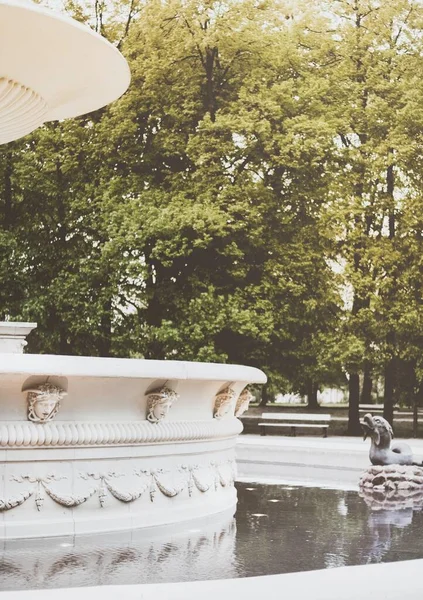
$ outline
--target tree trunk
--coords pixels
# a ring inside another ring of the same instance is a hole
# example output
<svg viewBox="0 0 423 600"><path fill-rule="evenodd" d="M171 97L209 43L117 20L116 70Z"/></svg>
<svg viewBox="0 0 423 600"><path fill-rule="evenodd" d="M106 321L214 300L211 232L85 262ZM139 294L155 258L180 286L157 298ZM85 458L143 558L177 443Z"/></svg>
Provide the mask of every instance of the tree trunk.
<svg viewBox="0 0 423 600"><path fill-rule="evenodd" d="M372 398L371 396L373 383L369 366L366 366L364 371L363 378L363 382L360 401L361 404L371 404Z"/></svg>
<svg viewBox="0 0 423 600"><path fill-rule="evenodd" d="M359 418L360 383L359 374L358 372L352 372L349 377L349 403L348 424L347 435L357 436L362 434L362 431Z"/></svg>
<svg viewBox="0 0 423 600"><path fill-rule="evenodd" d="M62 355L66 355L70 354L67 332L64 326L65 325L59 324L58 329L59 327L59 354Z"/></svg>
<svg viewBox="0 0 423 600"><path fill-rule="evenodd" d="M6 155L6 164L4 174L4 207L3 226L5 230L10 230L12 223L12 199L13 195L12 190L12 165L11 152L9 151Z"/></svg>
<svg viewBox="0 0 423 600"><path fill-rule="evenodd" d="M206 96L205 107L209 114L212 122L215 122L216 118L216 104L214 78L214 74L215 60L217 56L217 48L212 48L206 47L205 60L206 82Z"/></svg>
<svg viewBox="0 0 423 600"><path fill-rule="evenodd" d="M366 81L366 72L363 66L365 57L362 51L361 40L363 34L362 15L359 0L354 3L357 48L358 52L354 53L355 73L354 78L360 90L362 112L367 110L369 93ZM359 365L349 367L349 395L348 426L347 431L348 435L358 436L362 433L359 416L360 388ZM362 237L368 237L371 226L371 219L366 219L363 226L362 218L357 213L354 218L356 231L360 233L354 243L353 264L355 274L360 276L368 274L368 268L363 260L363 254L365 250L365 243ZM363 127L358 134L360 142L359 152L361 160L356 163L355 168L357 177L354 186L355 196L363 207L364 191L364 184L366 180L367 148L368 133ZM368 292L355 288L352 310L353 322L362 309L369 307L370 301Z"/></svg>
<svg viewBox="0 0 423 600"><path fill-rule="evenodd" d="M150 244L145 249L145 260L148 271L147 277L145 278L147 305L144 311L139 311L139 319L148 326L147 340L145 347L145 359L161 360L165 359L165 352L162 341L156 339L154 331L161 326L162 320L163 308L161 304L160 291L160 286L165 279L164 270L159 261L155 261L152 257L152 250L156 240L152 240Z"/></svg>
<svg viewBox="0 0 423 600"><path fill-rule="evenodd" d="M414 395L413 398L413 438L417 438L418 432L418 400L416 395Z"/></svg>
<svg viewBox="0 0 423 600"><path fill-rule="evenodd" d="M101 324L100 329L101 333L100 338L97 345L98 348L99 356L104 357L111 357L112 326L112 301L109 299L104 303L101 318Z"/></svg>
<svg viewBox="0 0 423 600"><path fill-rule="evenodd" d="M308 409L310 409L315 410L320 408L317 397L318 389L318 385L310 379L307 383L307 405Z"/></svg>
<svg viewBox="0 0 423 600"><path fill-rule="evenodd" d="M386 338L388 349L392 352L392 356L386 365L384 375L385 379L384 394L384 403L383 416L392 426L394 414L394 391L396 371L395 349L396 341L395 330L390 330ZM392 163L393 157L393 151L390 147L388 154L388 159L390 163L388 166L386 175L387 189L387 194L389 201L389 239L393 240L395 236L395 204L394 193L395 181L394 168ZM387 297L390 307L397 293L393 289ZM395 289L396 276L395 272L389 273L393 279Z"/></svg>
<svg viewBox="0 0 423 600"><path fill-rule="evenodd" d="M393 424L394 404L394 394L395 372L395 359L391 358L385 367L385 371L384 400L383 417L392 425Z"/></svg>
<svg viewBox="0 0 423 600"><path fill-rule="evenodd" d="M272 400L272 395L269 391L269 384L267 384L262 386L261 391L261 399L259 405L259 407L263 407L262 408L266 407L268 403Z"/></svg>

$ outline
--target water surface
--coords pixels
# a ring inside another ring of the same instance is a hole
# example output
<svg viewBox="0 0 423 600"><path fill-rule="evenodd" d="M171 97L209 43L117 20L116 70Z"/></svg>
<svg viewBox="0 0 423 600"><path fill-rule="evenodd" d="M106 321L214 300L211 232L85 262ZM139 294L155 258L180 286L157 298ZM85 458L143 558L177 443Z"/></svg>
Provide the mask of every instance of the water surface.
<svg viewBox="0 0 423 600"><path fill-rule="evenodd" d="M30 540L6 541L0 557L0 590L10 590L116 584L158 583L253 576L411 559L423 557L423 514L420 508L399 508L395 510L372 510L356 492L314 488L238 483L239 501L236 519L211 519L200 526L190 525L173 532L140 530L118 534L49 539L44 541Z"/></svg>

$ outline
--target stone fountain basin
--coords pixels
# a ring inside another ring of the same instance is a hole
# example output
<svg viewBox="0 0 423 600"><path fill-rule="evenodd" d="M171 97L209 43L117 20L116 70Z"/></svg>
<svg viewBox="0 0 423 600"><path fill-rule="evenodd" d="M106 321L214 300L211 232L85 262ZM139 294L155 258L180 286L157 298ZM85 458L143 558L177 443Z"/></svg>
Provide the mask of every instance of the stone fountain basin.
<svg viewBox="0 0 423 600"><path fill-rule="evenodd" d="M266 377L259 369L242 366L185 362L33 355L1 354L0 371L0 538L12 538L87 533L163 525L235 510L236 505L234 445L243 425L234 415L236 399L248 383L265 383ZM29 392L44 384L56 386L64 392L57 414L46 422L34 422L28 419ZM148 421L150 392L164 388L178 395L164 417L157 422ZM223 416L216 414L216 396L229 388L233 398Z"/></svg>

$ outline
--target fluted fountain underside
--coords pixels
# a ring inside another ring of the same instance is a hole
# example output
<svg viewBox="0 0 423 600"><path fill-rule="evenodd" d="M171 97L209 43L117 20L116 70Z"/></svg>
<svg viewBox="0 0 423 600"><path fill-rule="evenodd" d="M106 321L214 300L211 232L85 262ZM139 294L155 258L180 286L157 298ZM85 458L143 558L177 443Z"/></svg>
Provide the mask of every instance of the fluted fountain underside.
<svg viewBox="0 0 423 600"><path fill-rule="evenodd" d="M130 73L125 59L115 47L89 28L67 17L23 0L0 0L0 145L26 135L46 122L74 117L96 110L121 96L129 85Z"/></svg>
<svg viewBox="0 0 423 600"><path fill-rule="evenodd" d="M45 122L48 112L48 106L44 99L34 91L12 80L4 78L0 78L0 144L10 142L31 132Z"/></svg>

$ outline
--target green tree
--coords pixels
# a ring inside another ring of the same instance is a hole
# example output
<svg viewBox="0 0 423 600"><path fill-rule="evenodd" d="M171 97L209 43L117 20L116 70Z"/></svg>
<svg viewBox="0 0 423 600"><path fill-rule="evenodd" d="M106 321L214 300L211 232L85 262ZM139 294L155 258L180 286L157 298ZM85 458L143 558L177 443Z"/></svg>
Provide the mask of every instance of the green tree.
<svg viewBox="0 0 423 600"><path fill-rule="evenodd" d="M139 350L149 357L172 357L243 362L265 367L272 378L282 375L303 391L311 382L315 390L336 367L323 359L323 345L335 335L338 299L333 272L325 258L331 241L320 223L328 188L325 168L334 130L326 121L324 105L327 83L313 78L316 71L310 63L311 48L298 43L305 25L283 18L274 10L260 9L249 3L230 5L220 12L196 3L182 4L148 4L141 20L134 25L127 47L133 75L133 87L102 122L105 177L115 172L107 187L115 208L112 245L121 256L124 248L133 267L132 303L145 334ZM110 151L118 146L119 156Z"/></svg>
<svg viewBox="0 0 423 600"><path fill-rule="evenodd" d="M405 132L403 116L413 109L408 103L416 73L422 71L420 29L422 10L418 2L409 1L380 3L367 0L348 0L331 3L336 31L334 50L338 59L329 73L333 83L332 106L339 118L337 140L338 152L334 153L333 170L333 215L338 224L339 257L344 266L345 284L351 298L344 325L344 362L349 375L350 397L349 432L354 435L360 431L358 415L360 373L382 372L385 382L385 417L392 422L396 377L400 361L401 315L408 312L409 305L401 291L402 242L397 233L402 229L403 213L415 194L409 185L410 162L401 160L411 149L416 149L415 139Z"/></svg>

